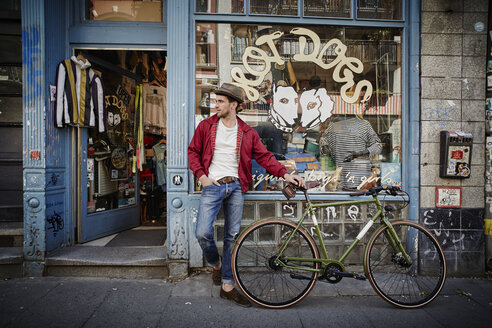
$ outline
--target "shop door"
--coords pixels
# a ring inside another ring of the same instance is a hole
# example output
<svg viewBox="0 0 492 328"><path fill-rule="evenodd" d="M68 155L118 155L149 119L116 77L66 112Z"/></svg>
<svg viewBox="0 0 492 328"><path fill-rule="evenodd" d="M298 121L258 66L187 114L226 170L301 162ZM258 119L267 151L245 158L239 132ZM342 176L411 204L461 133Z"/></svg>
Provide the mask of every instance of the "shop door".
<svg viewBox="0 0 492 328"><path fill-rule="evenodd" d="M137 172L132 170L132 162L135 152L135 106L134 101L135 89L139 82L139 77L124 68L124 63L119 62L116 51L92 51L80 52L77 58L90 61L92 70L100 77L102 89L96 87L91 92L102 91L98 99L103 100L103 104L95 104L94 109L95 117L99 118L99 109L103 109L105 113L101 121L96 118L96 127L87 129L79 129L77 151L81 160L78 164L80 172L78 183L79 204L78 223L78 242L85 242L102 237L139 225L138 196L137 190L138 186ZM100 131L100 126L104 126L105 131Z"/></svg>
<svg viewBox="0 0 492 328"><path fill-rule="evenodd" d="M99 131L97 122L95 128L79 129L78 136L79 143L76 149L81 160L78 164L79 177L78 182L79 205L77 237L78 242L85 242L138 226L145 222L145 211L140 206L140 194L148 196L147 181L148 172L153 166L152 156L148 156L154 143L147 144L145 140L151 140L156 144L165 139L165 85L165 51L123 50L84 50L78 52L81 58L88 60L96 74L100 76L103 88L105 132ZM158 108L163 110L154 110L148 115L148 108Z"/></svg>

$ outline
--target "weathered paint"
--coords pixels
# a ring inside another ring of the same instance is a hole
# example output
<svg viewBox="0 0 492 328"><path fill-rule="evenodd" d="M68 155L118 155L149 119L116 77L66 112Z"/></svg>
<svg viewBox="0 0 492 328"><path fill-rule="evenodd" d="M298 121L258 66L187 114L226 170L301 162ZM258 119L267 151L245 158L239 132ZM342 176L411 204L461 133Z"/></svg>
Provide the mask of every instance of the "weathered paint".
<svg viewBox="0 0 492 328"><path fill-rule="evenodd" d="M193 42L183 42L183 40L190 40L190 1L168 1L168 12L173 14L168 15L168 61L173 64L168 65L167 116L167 162L168 166L167 171L167 206L168 220L167 241L170 276L178 276L186 273L188 265L182 265L189 260L189 251L188 242L190 238L189 229L190 206L188 195L188 172L187 165L188 127L186 123L195 121L189 115L193 108L189 90L192 90L191 69L193 63L190 59ZM174 184L180 180L184 182L180 184Z"/></svg>
<svg viewBox="0 0 492 328"><path fill-rule="evenodd" d="M65 21L67 5L65 1L59 0L38 1L34 0L22 0L23 82L23 162L24 216L24 274L34 276L43 274L45 257L47 252L60 246L70 243L71 235L69 196L66 188L70 183L66 176L66 155L69 136L68 131L55 128L52 120L54 105L50 100L48 86L54 83L57 62L66 56L68 45L64 42L66 30ZM58 19L46 20L47 14ZM46 34L51 37L46 39Z"/></svg>

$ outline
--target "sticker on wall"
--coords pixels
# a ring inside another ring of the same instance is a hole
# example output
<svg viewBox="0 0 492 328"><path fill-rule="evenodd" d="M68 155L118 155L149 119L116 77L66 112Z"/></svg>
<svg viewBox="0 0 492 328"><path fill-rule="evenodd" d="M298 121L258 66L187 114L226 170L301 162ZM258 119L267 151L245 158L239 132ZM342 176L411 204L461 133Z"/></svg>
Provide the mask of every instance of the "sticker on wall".
<svg viewBox="0 0 492 328"><path fill-rule="evenodd" d="M461 187L436 187L436 207L445 208L461 208L462 195L462 191Z"/></svg>
<svg viewBox="0 0 492 328"><path fill-rule="evenodd" d="M183 180L182 176L178 175L174 175L176 176L173 176L172 181L174 185L180 185L182 184Z"/></svg>

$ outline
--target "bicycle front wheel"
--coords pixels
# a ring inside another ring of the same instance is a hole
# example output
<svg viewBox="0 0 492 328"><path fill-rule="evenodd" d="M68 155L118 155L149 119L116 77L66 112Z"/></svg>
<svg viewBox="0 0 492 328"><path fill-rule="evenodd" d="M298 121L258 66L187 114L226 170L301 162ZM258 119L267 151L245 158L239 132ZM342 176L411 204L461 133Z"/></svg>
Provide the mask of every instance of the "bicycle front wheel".
<svg viewBox="0 0 492 328"><path fill-rule="evenodd" d="M238 239L235 246L232 257L232 265L233 273L236 283L241 290L252 302L268 308L284 308L292 305L300 301L309 293L316 283L317 272L291 268L298 265L313 270L317 269L318 264L312 260L319 258L317 247L309 234L301 228L294 232L297 225L287 220L277 219L271 219L256 223L244 231ZM282 263L276 260L280 248L289 237L290 239L279 259ZM290 260L286 258L298 258L295 260Z"/></svg>
<svg viewBox="0 0 492 328"><path fill-rule="evenodd" d="M389 229L386 225L379 228L368 243L365 255L364 266L366 275L374 289L383 299L392 304L404 308L415 308L423 306L434 300L441 290L444 284L446 275L446 263L443 251L437 240L429 230L416 223L408 221L399 221L391 223L402 244L403 248L409 256L410 262L407 261L391 236Z"/></svg>

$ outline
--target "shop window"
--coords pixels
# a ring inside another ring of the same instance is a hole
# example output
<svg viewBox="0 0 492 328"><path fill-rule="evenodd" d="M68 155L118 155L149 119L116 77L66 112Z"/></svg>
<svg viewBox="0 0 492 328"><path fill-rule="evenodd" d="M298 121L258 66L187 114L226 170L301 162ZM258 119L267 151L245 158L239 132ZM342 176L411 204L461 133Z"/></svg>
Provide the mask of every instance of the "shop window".
<svg viewBox="0 0 492 328"><path fill-rule="evenodd" d="M101 78L104 90L104 105L106 116L106 131L101 132L96 128L88 128L87 151L87 187L88 199L87 204L88 214L136 205L137 193L140 193L141 222L159 219L164 207L166 184L166 89L166 53L162 51L106 50L89 50L83 52L83 56L91 62L92 67Z"/></svg>
<svg viewBox="0 0 492 328"><path fill-rule="evenodd" d="M351 17L351 0L329 0L325 1L315 0L304 0L304 15L307 16L335 17Z"/></svg>
<svg viewBox="0 0 492 328"><path fill-rule="evenodd" d="M293 15L298 16L298 0L250 0L250 12L253 14L279 15Z"/></svg>
<svg viewBox="0 0 492 328"><path fill-rule="evenodd" d="M402 4L401 0L358 0L357 15L358 18L376 19L401 20L402 18Z"/></svg>
<svg viewBox="0 0 492 328"><path fill-rule="evenodd" d="M220 13L224 14L231 13L244 13L244 0L196 0L196 12L203 13Z"/></svg>
<svg viewBox="0 0 492 328"><path fill-rule="evenodd" d="M401 29L324 26L258 25L196 23L196 57L195 124L215 114L213 90L223 83L231 82L243 88L245 101L241 104L239 117L256 130L265 146L286 166L289 172L297 172L307 180L320 180L323 184L312 192L336 192L367 188L372 184L380 183L401 185L401 114L402 110L401 77ZM253 181L250 190L255 191L279 190L283 185L282 179L274 177L254 161L252 165ZM292 210L287 203L284 211ZM219 39L215 35L225 35Z"/></svg>
<svg viewBox="0 0 492 328"><path fill-rule="evenodd" d="M85 0L86 8L85 18L88 20L111 21L129 21L152 22L162 22L163 4L163 0L148 0L144 1L132 0Z"/></svg>

